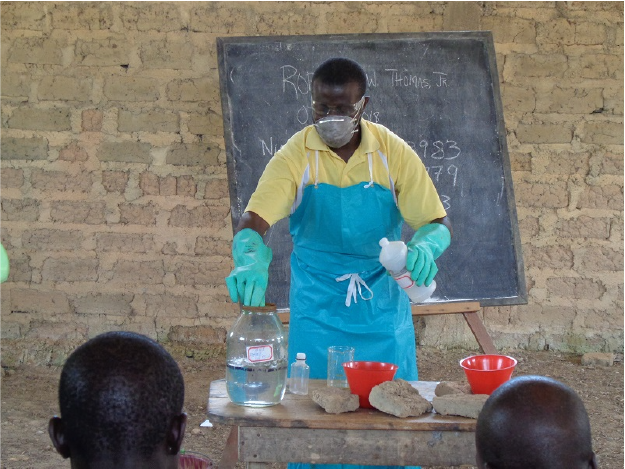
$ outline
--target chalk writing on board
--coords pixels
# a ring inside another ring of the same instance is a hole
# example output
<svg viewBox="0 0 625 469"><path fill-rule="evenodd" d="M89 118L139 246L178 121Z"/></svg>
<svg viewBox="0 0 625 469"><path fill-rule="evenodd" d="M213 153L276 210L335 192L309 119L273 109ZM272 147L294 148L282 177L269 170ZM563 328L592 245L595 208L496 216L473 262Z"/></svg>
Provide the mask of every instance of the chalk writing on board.
<svg viewBox="0 0 625 469"><path fill-rule="evenodd" d="M441 201L445 210L448 211L450 210L451 206L450 200L451 200L449 196L443 194L439 194Z"/></svg>
<svg viewBox="0 0 625 469"><path fill-rule="evenodd" d="M456 141L447 139L443 140L433 140L431 143L424 139L419 142L419 149L418 154L426 164L426 169L428 173L437 186L451 189L457 187L459 176L459 169L457 165L452 163L447 163L448 160L454 160L458 158L462 152ZM446 194L438 194L446 211L450 210L452 203L452 197ZM410 145L414 148L413 144Z"/></svg>
<svg viewBox="0 0 625 469"><path fill-rule="evenodd" d="M296 68L290 65L285 65L280 68L282 72L282 89L283 93L290 91L295 91L296 96L299 94L310 94L310 86L312 75L310 72L301 72Z"/></svg>
<svg viewBox="0 0 625 469"><path fill-rule="evenodd" d="M418 145L422 150L419 155L424 159L429 158L440 160L444 159L449 160L456 159L461 153L461 149L457 146L457 142L452 140L447 140L444 142L441 140L436 140L432 142L431 147L428 154L428 146L430 146L427 140L421 140Z"/></svg>
<svg viewBox="0 0 625 469"><path fill-rule="evenodd" d="M303 126L310 124L312 124L312 106L301 105L297 110L296 115L296 119L299 124ZM380 111L368 111L364 110L362 116L364 119L374 123L380 123Z"/></svg>
<svg viewBox="0 0 625 469"><path fill-rule="evenodd" d="M378 86L378 82L377 77L375 70L371 73L373 74L366 73L367 82L367 86L370 87L376 87Z"/></svg>
<svg viewBox="0 0 625 469"><path fill-rule="evenodd" d="M430 176L435 182L439 182L442 177L450 177L452 187L455 187L457 183L458 173L458 167L452 164L448 166L442 165L426 166L427 171Z"/></svg>
<svg viewBox="0 0 625 469"><path fill-rule="evenodd" d="M276 143L274 143L274 137L269 137L268 141L259 137L261 151L263 156L273 156L280 146Z"/></svg>
<svg viewBox="0 0 625 469"><path fill-rule="evenodd" d="M401 70L394 68L384 68L385 72L388 72L390 81L386 81L393 87L413 87L422 89L443 88L449 86L447 73L435 71L420 75L413 74L407 70ZM302 71L291 65L284 65L280 67L282 88L282 93L294 92L295 96L311 94L312 89L312 77L314 73L309 71ZM366 74L367 86L374 88L381 84L378 80L377 72L374 70Z"/></svg>
<svg viewBox="0 0 625 469"><path fill-rule="evenodd" d="M424 89L430 89L434 87L440 88L440 87L448 87L447 78L447 74L442 72L431 72L433 76L425 75L414 75L405 70L401 71L397 69L385 69L386 72L390 72L390 84L394 87L414 87Z"/></svg>
<svg viewBox="0 0 625 469"><path fill-rule="evenodd" d="M380 121L380 112L376 111L368 111L364 110L362 115L364 119L374 123L379 123Z"/></svg>
<svg viewBox="0 0 625 469"><path fill-rule="evenodd" d="M296 116L297 120L300 125L304 125L308 123L310 123L310 114L311 108L306 106L301 106L298 110Z"/></svg>

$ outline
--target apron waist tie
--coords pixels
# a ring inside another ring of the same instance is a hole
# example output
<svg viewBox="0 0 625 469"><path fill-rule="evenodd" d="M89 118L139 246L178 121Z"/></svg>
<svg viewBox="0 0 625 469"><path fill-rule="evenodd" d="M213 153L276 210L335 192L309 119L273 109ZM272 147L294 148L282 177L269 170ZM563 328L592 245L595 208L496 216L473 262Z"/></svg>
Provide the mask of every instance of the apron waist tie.
<svg viewBox="0 0 625 469"><path fill-rule="evenodd" d="M338 282L344 281L348 279L350 280L349 285L347 289L347 293L345 302L345 306L350 307L352 298L353 298L355 303L357 303L357 293L364 300L369 300L373 298L373 294L372 290L371 290L357 273L350 274L346 274L335 279ZM362 293L362 287L363 287L370 292L370 297L364 297Z"/></svg>

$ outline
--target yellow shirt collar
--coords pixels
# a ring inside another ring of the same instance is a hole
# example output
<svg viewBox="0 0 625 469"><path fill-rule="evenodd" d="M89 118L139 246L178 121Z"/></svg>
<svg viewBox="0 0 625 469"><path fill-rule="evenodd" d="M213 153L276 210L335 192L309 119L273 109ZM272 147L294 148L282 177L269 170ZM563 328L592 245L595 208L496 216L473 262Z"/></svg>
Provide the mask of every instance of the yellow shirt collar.
<svg viewBox="0 0 625 469"><path fill-rule="evenodd" d="M370 123L364 119L361 119L361 131L362 135L360 144L355 153L364 153L364 154L377 151L380 147L378 140L374 136L369 128ZM313 125L311 125L306 137L306 147L312 150L327 151L331 151L327 145L322 141Z"/></svg>

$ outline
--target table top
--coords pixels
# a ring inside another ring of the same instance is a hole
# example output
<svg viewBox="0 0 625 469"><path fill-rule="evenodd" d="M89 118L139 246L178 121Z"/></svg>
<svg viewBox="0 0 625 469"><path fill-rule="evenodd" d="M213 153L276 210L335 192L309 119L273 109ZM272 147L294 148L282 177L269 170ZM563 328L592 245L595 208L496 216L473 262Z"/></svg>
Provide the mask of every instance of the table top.
<svg viewBox="0 0 625 469"><path fill-rule="evenodd" d="M328 413L311 399L311 391L326 386L326 380L309 380L309 395L294 395L287 391L281 403L274 406L255 408L233 404L228 397L225 380L211 381L208 403L208 417L216 423L241 426L322 429L369 430L447 431L462 431L475 432L476 420L457 416L444 416L434 412L415 417L400 418L374 409L360 408L353 412L334 414ZM422 396L431 402L437 382L411 381L410 384L417 389Z"/></svg>

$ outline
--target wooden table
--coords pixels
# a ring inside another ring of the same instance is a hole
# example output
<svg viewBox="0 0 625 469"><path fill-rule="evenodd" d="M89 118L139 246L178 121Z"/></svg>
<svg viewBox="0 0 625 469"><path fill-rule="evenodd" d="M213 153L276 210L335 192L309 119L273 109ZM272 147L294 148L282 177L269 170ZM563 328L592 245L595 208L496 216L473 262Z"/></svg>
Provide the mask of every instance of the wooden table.
<svg viewBox="0 0 625 469"><path fill-rule="evenodd" d="M227 445L233 453L234 446L238 447L238 460L247 463L248 468L262 468L267 463L301 462L323 464L333 463L377 465L397 465L452 466L475 463L475 434L476 420L467 418L427 413L418 417L399 418L374 409L359 409L354 412L335 414L327 413L307 396L294 395L287 392L281 404L269 407L255 408L236 405L230 402L226 390L225 379L211 382L208 404L208 416L211 421L234 426ZM414 381L410 383L428 400L432 400L437 382ZM326 380L310 380L309 391L326 385Z"/></svg>

